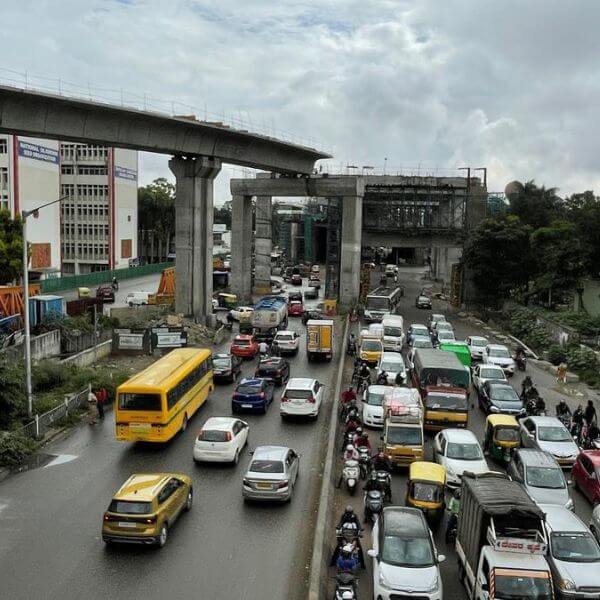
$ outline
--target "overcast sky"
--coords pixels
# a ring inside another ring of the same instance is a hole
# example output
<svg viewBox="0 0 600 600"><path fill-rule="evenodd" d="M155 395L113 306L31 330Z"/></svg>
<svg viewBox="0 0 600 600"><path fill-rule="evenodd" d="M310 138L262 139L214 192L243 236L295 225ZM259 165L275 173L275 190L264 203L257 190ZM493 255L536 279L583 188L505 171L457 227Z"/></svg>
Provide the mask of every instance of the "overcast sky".
<svg viewBox="0 0 600 600"><path fill-rule="evenodd" d="M455 173L458 166L488 167L488 189L501 191L508 181L534 179L539 183L560 188L561 194L598 188L600 69L600 0L247 0L3 0L2 5L3 52L0 61L0 79L20 78L2 69L28 73L28 81L41 82L36 75L106 90L123 90L125 101L141 101L145 92L148 104L170 110L189 112L182 104L193 105L199 117L243 119L255 128L289 132L311 141L336 156L329 167L334 171L347 164L386 167L388 172ZM140 182L169 174L166 156L142 155ZM217 202L229 199L227 177L243 174L226 168L217 185Z"/></svg>

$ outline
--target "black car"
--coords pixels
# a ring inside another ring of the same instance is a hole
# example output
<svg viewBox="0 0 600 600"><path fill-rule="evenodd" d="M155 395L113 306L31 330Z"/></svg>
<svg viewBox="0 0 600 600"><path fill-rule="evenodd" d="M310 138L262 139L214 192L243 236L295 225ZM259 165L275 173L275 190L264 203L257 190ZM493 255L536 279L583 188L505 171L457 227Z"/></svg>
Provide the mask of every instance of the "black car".
<svg viewBox="0 0 600 600"><path fill-rule="evenodd" d="M309 310L307 311L305 310L302 316L302 321L303 325L307 325L305 324L310 320L322 320L325 318L324 317L321 311L315 310Z"/></svg>
<svg viewBox="0 0 600 600"><path fill-rule="evenodd" d="M298 301L302 302L303 298L302 292L298 291L290 291L288 294L288 304L292 302L293 301Z"/></svg>
<svg viewBox="0 0 600 600"><path fill-rule="evenodd" d="M484 383L479 393L479 405L482 410L488 414L493 413L499 413L508 414L516 416L524 416L526 412L522 401L512 386L505 381L495 380L489 380Z"/></svg>
<svg viewBox="0 0 600 600"><path fill-rule="evenodd" d="M267 329L253 329L253 333L255 338L258 343L265 342L269 345L271 345L275 336L278 331L278 328L269 328Z"/></svg>
<svg viewBox="0 0 600 600"><path fill-rule="evenodd" d="M213 377L215 381L230 382L232 383L241 373L241 360L239 357L229 354L215 354L212 359L213 363Z"/></svg>
<svg viewBox="0 0 600 600"><path fill-rule="evenodd" d="M421 294L416 298L415 305L418 308L427 309L431 309L432 307L431 300L428 296Z"/></svg>
<svg viewBox="0 0 600 600"><path fill-rule="evenodd" d="M305 300L312 299L318 299L319 295L319 290L315 287L311 286L310 285L304 293L304 298Z"/></svg>
<svg viewBox="0 0 600 600"><path fill-rule="evenodd" d="M115 296L113 287L110 285L101 285L96 290L96 298L102 299L102 302L115 302Z"/></svg>
<svg viewBox="0 0 600 600"><path fill-rule="evenodd" d="M255 373L255 377L271 380L278 386L281 386L289 380L290 374L290 365L286 360L280 357L267 357L259 359L260 360Z"/></svg>

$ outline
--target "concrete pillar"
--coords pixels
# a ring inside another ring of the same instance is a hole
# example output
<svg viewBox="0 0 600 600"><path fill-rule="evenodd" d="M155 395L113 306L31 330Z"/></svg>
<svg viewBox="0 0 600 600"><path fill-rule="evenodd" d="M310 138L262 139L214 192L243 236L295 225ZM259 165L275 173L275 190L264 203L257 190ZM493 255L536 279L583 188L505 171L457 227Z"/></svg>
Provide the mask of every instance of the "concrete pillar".
<svg viewBox="0 0 600 600"><path fill-rule="evenodd" d="M214 320L212 311L213 271L213 182L221 168L221 160L212 158L199 156L190 158L174 157L169 162L169 166L176 178L176 311L187 316L192 316L196 321L210 323Z"/></svg>
<svg viewBox="0 0 600 600"><path fill-rule="evenodd" d="M255 234L255 268L254 293L258 295L265 295L270 293L271 289L270 281L271 277L272 226L272 207L271 196L256 196L256 203Z"/></svg>
<svg viewBox="0 0 600 600"><path fill-rule="evenodd" d="M359 298L362 236L363 196L344 196L342 200L341 249L341 260L339 294L339 305L342 310L347 310L357 304Z"/></svg>
<svg viewBox="0 0 600 600"><path fill-rule="evenodd" d="M252 259L252 196L233 195L232 202L232 224L231 247L232 252L231 267L231 291L238 296L239 301L245 303L251 302L252 298L251 281Z"/></svg>

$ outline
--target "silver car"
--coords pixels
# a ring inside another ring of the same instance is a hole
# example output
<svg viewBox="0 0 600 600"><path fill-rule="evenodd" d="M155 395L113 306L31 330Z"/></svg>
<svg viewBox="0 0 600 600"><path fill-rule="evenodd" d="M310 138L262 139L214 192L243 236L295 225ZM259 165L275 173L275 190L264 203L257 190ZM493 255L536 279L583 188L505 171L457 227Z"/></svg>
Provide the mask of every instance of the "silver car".
<svg viewBox="0 0 600 600"><path fill-rule="evenodd" d="M519 449L514 452L506 472L515 480L522 483L530 497L538 504L557 504L571 510L575 508L569 493L568 485L561 468L551 454L533 449Z"/></svg>
<svg viewBox="0 0 600 600"><path fill-rule="evenodd" d="M262 446L254 449L252 460L243 478L242 494L245 499L252 500L286 501L291 499L298 474L299 466L299 455L291 448L280 446Z"/></svg>
<svg viewBox="0 0 600 600"><path fill-rule="evenodd" d="M547 557L551 570L554 583L559 592L559 598L580 599L600 599L600 548L597 541L581 519L568 509L557 505L541 505L540 507L546 514L546 520L545 525L549 541L549 551Z"/></svg>
<svg viewBox="0 0 600 600"><path fill-rule="evenodd" d="M521 440L523 447L533 448L547 452L553 456L562 468L571 468L573 465L579 453L579 449L566 427L556 417L542 416L531 416L520 420L520 430Z"/></svg>

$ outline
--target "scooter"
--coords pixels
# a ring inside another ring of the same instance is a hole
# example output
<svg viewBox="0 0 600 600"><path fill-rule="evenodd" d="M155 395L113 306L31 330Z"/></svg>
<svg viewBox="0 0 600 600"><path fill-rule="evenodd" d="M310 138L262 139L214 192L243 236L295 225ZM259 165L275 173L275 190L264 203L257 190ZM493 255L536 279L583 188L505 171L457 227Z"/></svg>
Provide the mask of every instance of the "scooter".
<svg viewBox="0 0 600 600"><path fill-rule="evenodd" d="M351 496L355 494L360 475L360 471L359 462L353 459L345 460L344 466L342 472L342 480L345 485L347 490Z"/></svg>
<svg viewBox="0 0 600 600"><path fill-rule="evenodd" d="M565 414L557 415L558 420L566 427L569 432L571 432L572 424L572 419L570 415L566 413Z"/></svg>
<svg viewBox="0 0 600 600"><path fill-rule="evenodd" d="M518 357L518 355L514 357L514 360L519 371L526 371L526 369L527 357L523 355Z"/></svg>
<svg viewBox="0 0 600 600"><path fill-rule="evenodd" d="M384 496L390 503L392 498L391 493L391 474L387 471L382 470L378 470L376 473L377 481L380 487L380 489L384 490Z"/></svg>
<svg viewBox="0 0 600 600"><path fill-rule="evenodd" d="M355 356L356 354L356 342L349 340L348 341L346 349L346 354L349 356Z"/></svg>
<svg viewBox="0 0 600 600"><path fill-rule="evenodd" d="M359 458L358 460L360 469L360 473L362 480L366 479L368 475L370 470L371 456L368 447L364 446L358 447Z"/></svg>
<svg viewBox="0 0 600 600"><path fill-rule="evenodd" d="M358 597L357 592L358 580L354 574L346 572L341 572L336 575L335 579L336 583L334 600L356 600Z"/></svg>
<svg viewBox="0 0 600 600"><path fill-rule="evenodd" d="M373 489L375 490L370 490L365 494L364 501L364 522L374 524L375 520L382 511L384 502L384 495L379 489Z"/></svg>

